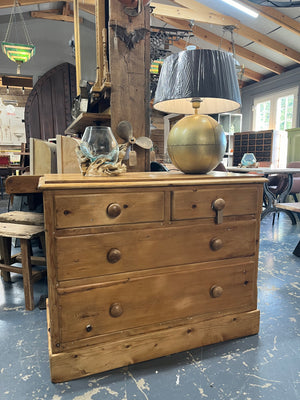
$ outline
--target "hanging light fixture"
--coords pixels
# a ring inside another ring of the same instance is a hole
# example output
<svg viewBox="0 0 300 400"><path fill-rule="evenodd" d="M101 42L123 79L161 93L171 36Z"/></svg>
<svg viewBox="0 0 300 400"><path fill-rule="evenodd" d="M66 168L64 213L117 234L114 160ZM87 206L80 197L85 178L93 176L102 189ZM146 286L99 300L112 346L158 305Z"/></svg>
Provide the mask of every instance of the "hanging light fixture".
<svg viewBox="0 0 300 400"><path fill-rule="evenodd" d="M239 81L242 81L243 76L245 67L239 63L239 62L236 57L235 48L234 33L234 29L235 31L236 27L232 25L226 25L228 26L223 26L223 34L221 40L220 47L219 45L219 50L221 50L222 41L224 36L227 31L230 32L231 38L232 53L230 53L233 57L235 65L235 67L237 75Z"/></svg>
<svg viewBox="0 0 300 400"><path fill-rule="evenodd" d="M32 58L35 53L35 47L31 41L29 35L25 22L18 0L14 0L14 5L13 5L10 17L9 22L4 41L1 42L2 51L10 60L14 61L17 65L17 74L20 74L20 68L22 64L28 61ZM24 34L27 44L22 44L9 41L11 36L12 27L17 24L16 17L16 10L18 10L23 27Z"/></svg>

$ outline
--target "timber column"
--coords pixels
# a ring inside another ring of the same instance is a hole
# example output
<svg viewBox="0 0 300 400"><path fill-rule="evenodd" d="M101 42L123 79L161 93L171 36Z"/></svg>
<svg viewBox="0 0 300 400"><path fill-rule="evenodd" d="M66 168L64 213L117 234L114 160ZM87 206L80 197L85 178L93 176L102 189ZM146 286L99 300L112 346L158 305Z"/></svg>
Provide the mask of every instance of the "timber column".
<svg viewBox="0 0 300 400"><path fill-rule="evenodd" d="M122 140L117 135L117 127L120 121L125 120L130 122L133 128L133 137L145 136L149 137L150 131L150 120L149 116L150 98L149 80L150 78L150 17L149 6L141 6L141 10L135 9L127 9L127 14L123 4L118 0L109 0L109 59L111 78L111 128L117 139L121 144ZM149 151L134 145L134 149L137 153L137 165L134 167L128 167L128 171L149 171ZM128 15L128 12L136 15Z"/></svg>

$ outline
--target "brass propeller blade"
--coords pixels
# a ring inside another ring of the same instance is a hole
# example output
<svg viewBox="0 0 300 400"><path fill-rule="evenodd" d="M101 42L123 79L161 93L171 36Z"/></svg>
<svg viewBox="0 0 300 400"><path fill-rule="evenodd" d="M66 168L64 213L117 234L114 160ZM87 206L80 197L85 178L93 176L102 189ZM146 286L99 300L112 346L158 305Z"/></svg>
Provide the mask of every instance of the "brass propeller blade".
<svg viewBox="0 0 300 400"><path fill-rule="evenodd" d="M129 121L122 121L118 124L117 128L117 132L118 136L127 142L128 142L131 140L129 139L133 137L133 131L132 126Z"/></svg>

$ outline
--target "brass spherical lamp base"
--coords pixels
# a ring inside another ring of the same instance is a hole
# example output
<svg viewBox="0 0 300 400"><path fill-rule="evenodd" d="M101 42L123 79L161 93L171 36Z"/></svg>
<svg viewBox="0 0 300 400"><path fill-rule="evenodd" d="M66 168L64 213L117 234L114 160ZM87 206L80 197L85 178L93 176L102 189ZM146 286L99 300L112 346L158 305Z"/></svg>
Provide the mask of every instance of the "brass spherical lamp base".
<svg viewBox="0 0 300 400"><path fill-rule="evenodd" d="M226 137L221 125L217 123L211 116L194 114L183 118L174 125L169 134L167 144L167 149L173 164L184 173L191 174L204 174L215 168L221 161L224 155L226 148Z"/></svg>

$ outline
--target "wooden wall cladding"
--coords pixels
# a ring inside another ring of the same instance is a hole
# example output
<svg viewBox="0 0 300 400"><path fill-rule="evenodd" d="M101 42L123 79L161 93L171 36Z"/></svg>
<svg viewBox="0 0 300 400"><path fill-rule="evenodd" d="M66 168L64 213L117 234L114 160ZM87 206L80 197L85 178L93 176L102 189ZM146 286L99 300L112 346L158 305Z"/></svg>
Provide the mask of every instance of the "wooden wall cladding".
<svg viewBox="0 0 300 400"><path fill-rule="evenodd" d="M25 119L26 139L29 144L29 137L45 140L55 137L59 134L63 135L65 130L72 122L71 111L72 105L72 101L76 96L76 77L75 66L68 63L63 63L50 70L38 80L28 97L25 108Z"/></svg>
<svg viewBox="0 0 300 400"><path fill-rule="evenodd" d="M7 93L7 88L5 87L0 87L0 97L4 103L5 105L5 102L13 102L10 104L12 104L18 107L25 107L26 102L29 95L32 89L26 88L24 90L24 94L21 87L19 88L9 88L9 93ZM18 103L16 104L12 103L14 102Z"/></svg>

